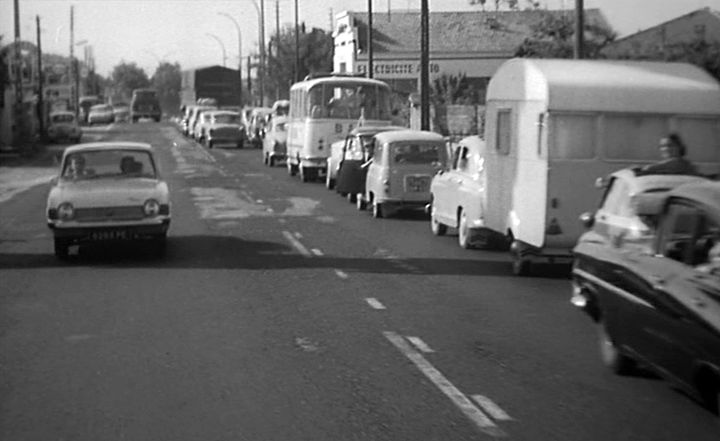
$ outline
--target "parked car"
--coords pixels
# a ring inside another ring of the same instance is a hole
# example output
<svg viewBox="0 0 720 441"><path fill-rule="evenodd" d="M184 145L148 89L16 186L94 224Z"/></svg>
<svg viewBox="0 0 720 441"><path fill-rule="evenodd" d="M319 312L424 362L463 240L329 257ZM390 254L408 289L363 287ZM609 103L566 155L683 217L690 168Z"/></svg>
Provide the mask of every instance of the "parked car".
<svg viewBox="0 0 720 441"><path fill-rule="evenodd" d="M49 114L48 138L50 142L55 142L69 140L76 143L80 142L82 135L82 130L79 125L74 113L70 111L56 111Z"/></svg>
<svg viewBox="0 0 720 441"><path fill-rule="evenodd" d="M196 121L193 130L193 139L197 142L201 144L205 143L205 134L207 127L210 123L210 116L212 112L216 111L216 109L200 110L196 117Z"/></svg>
<svg viewBox="0 0 720 441"><path fill-rule="evenodd" d="M287 133L288 116L274 116L271 121L265 132L263 139L263 163L271 167L274 166L277 161L286 159L287 149Z"/></svg>
<svg viewBox="0 0 720 441"><path fill-rule="evenodd" d="M171 217L168 185L161 179L150 144L114 141L74 145L64 150L58 177L53 179L53 184L48 195L46 213L48 226L53 231L55 255L60 259L68 258L70 246L101 242L151 240L158 254L163 252Z"/></svg>
<svg viewBox="0 0 720 441"><path fill-rule="evenodd" d="M478 136L471 136L463 139L453 148L451 160L446 169L441 170L433 177L430 188L431 202L428 207L432 234L445 235L449 227L457 229L459 246L463 248L480 247L486 248L503 247L506 241L504 236L484 227L487 202L486 197L486 180L485 165L486 143Z"/></svg>
<svg viewBox="0 0 720 441"><path fill-rule="evenodd" d="M201 113L206 110L216 110L216 107L208 106L192 106L190 115L188 119L187 128L187 136L194 139L195 137L195 129L198 122L200 118Z"/></svg>
<svg viewBox="0 0 720 441"><path fill-rule="evenodd" d="M596 213L586 212L579 217L587 231L580 237L579 242L589 241L606 246L612 246L622 240L625 247L635 244L639 246L647 246L654 235L655 231L654 227L655 219L640 216L637 211L637 199L642 196L650 194L659 195L667 192L682 184L707 181L705 177L685 175L646 174L640 173L638 168L626 168L612 173L609 177L599 178L595 185L604 191Z"/></svg>
<svg viewBox="0 0 720 441"><path fill-rule="evenodd" d="M240 148L244 147L246 135L245 129L242 123L241 115L237 112L221 110L215 111L202 112L207 118L207 123L203 125L201 138L209 149L216 146L225 145Z"/></svg>
<svg viewBox="0 0 720 441"><path fill-rule="evenodd" d="M377 218L388 216L394 209L405 208L421 208L431 201L430 187L432 176L445 166L447 155L445 141L441 135L433 132L413 130L384 131L375 135L374 153L368 167L365 190L362 195L362 202L371 206L373 216Z"/></svg>
<svg viewBox="0 0 720 441"><path fill-rule="evenodd" d="M156 91L152 89L135 89L133 91L130 108L131 110L131 119L133 123L137 122L142 118L150 118L157 122L161 121L162 112L158 96Z"/></svg>
<svg viewBox="0 0 720 441"><path fill-rule="evenodd" d="M130 108L128 103L124 102L117 102L112 104L113 114L115 122L125 122L129 120L130 116Z"/></svg>
<svg viewBox="0 0 720 441"><path fill-rule="evenodd" d="M364 209L362 195L365 191L365 182L367 167L361 167L373 156L374 136L378 133L390 130L403 130L407 128L396 126L358 126L351 131L345 139L332 144L330 154L327 160L326 181L326 187L331 190L337 186L336 191L343 196L348 196L351 202L357 202L357 195L361 195L358 208Z"/></svg>
<svg viewBox="0 0 720 441"><path fill-rule="evenodd" d="M601 359L610 369L619 374L631 373L638 362L647 366L718 413L720 390L720 182L705 181L685 184L665 193L645 193L637 197L638 215L656 217L657 231L650 243L649 250L634 246L626 247L624 237L619 238L611 247L601 242L582 241L574 248L573 287L572 303L586 312L597 325Z"/></svg>
<svg viewBox="0 0 720 441"><path fill-rule="evenodd" d="M267 122L267 117L272 113L272 109L268 107L256 107L251 110L248 121L247 130L247 138L249 142L259 147L262 147L262 134Z"/></svg>

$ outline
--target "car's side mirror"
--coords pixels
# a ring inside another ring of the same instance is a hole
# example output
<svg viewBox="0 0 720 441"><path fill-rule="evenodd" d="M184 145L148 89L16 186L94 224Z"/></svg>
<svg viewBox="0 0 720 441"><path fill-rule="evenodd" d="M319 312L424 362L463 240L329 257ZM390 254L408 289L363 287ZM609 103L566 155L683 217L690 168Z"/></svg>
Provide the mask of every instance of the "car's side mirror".
<svg viewBox="0 0 720 441"><path fill-rule="evenodd" d="M59 176L55 175L50 181L50 185L53 186L57 185L59 181Z"/></svg>
<svg viewBox="0 0 720 441"><path fill-rule="evenodd" d="M587 229L591 229L594 225L595 218L593 213L591 212L583 212L579 217L579 219L584 227Z"/></svg>
<svg viewBox="0 0 720 441"><path fill-rule="evenodd" d="M609 183L609 181L607 178L603 177L600 177L596 179L595 183L595 187L599 189L603 189L607 187Z"/></svg>

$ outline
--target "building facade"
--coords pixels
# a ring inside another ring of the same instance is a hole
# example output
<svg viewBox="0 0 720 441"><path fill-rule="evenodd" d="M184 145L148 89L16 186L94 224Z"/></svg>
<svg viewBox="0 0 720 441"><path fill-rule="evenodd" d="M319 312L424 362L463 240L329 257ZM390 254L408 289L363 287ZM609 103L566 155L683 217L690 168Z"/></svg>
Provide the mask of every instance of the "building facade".
<svg viewBox="0 0 720 441"><path fill-rule="evenodd" d="M707 8L703 8L678 17L668 21L619 39L604 48L603 53L612 58L645 58L654 57L664 54L674 46L701 41L712 44L720 42L720 11Z"/></svg>
<svg viewBox="0 0 720 441"><path fill-rule="evenodd" d="M458 12L431 12L429 16L429 35L430 81L445 75L457 76L465 75L469 83L478 93L480 104L484 102L485 91L489 80L503 62L512 58L523 41L533 35L533 27L539 24L549 14L567 15L574 16L574 10L533 10L488 12L474 10ZM420 11L390 11L373 14L373 77L388 82L395 92L409 95L418 91L420 72ZM345 11L337 14L334 32L334 54L333 67L335 72L366 73L368 64L368 13ZM597 9L589 9L585 11L585 23L609 27L602 13Z"/></svg>

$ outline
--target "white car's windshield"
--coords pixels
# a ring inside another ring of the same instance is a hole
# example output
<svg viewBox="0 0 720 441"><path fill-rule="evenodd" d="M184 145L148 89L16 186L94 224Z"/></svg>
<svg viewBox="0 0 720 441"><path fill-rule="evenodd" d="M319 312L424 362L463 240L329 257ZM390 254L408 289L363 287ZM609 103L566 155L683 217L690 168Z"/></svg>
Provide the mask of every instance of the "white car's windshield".
<svg viewBox="0 0 720 441"><path fill-rule="evenodd" d="M86 179L119 178L156 178L156 172L155 165L150 154L146 151L118 149L114 150L89 151L70 154L66 158L61 176L65 179L78 180Z"/></svg>

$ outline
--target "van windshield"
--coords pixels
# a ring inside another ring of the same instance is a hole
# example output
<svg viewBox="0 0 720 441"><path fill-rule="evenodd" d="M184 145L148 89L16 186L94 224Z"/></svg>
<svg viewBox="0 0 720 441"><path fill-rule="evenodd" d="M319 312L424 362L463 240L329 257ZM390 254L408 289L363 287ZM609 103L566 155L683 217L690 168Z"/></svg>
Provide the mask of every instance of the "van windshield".
<svg viewBox="0 0 720 441"><path fill-rule="evenodd" d="M396 164L431 164L441 160L441 146L434 144L406 143L408 144L396 144L392 146L391 153L393 160Z"/></svg>

